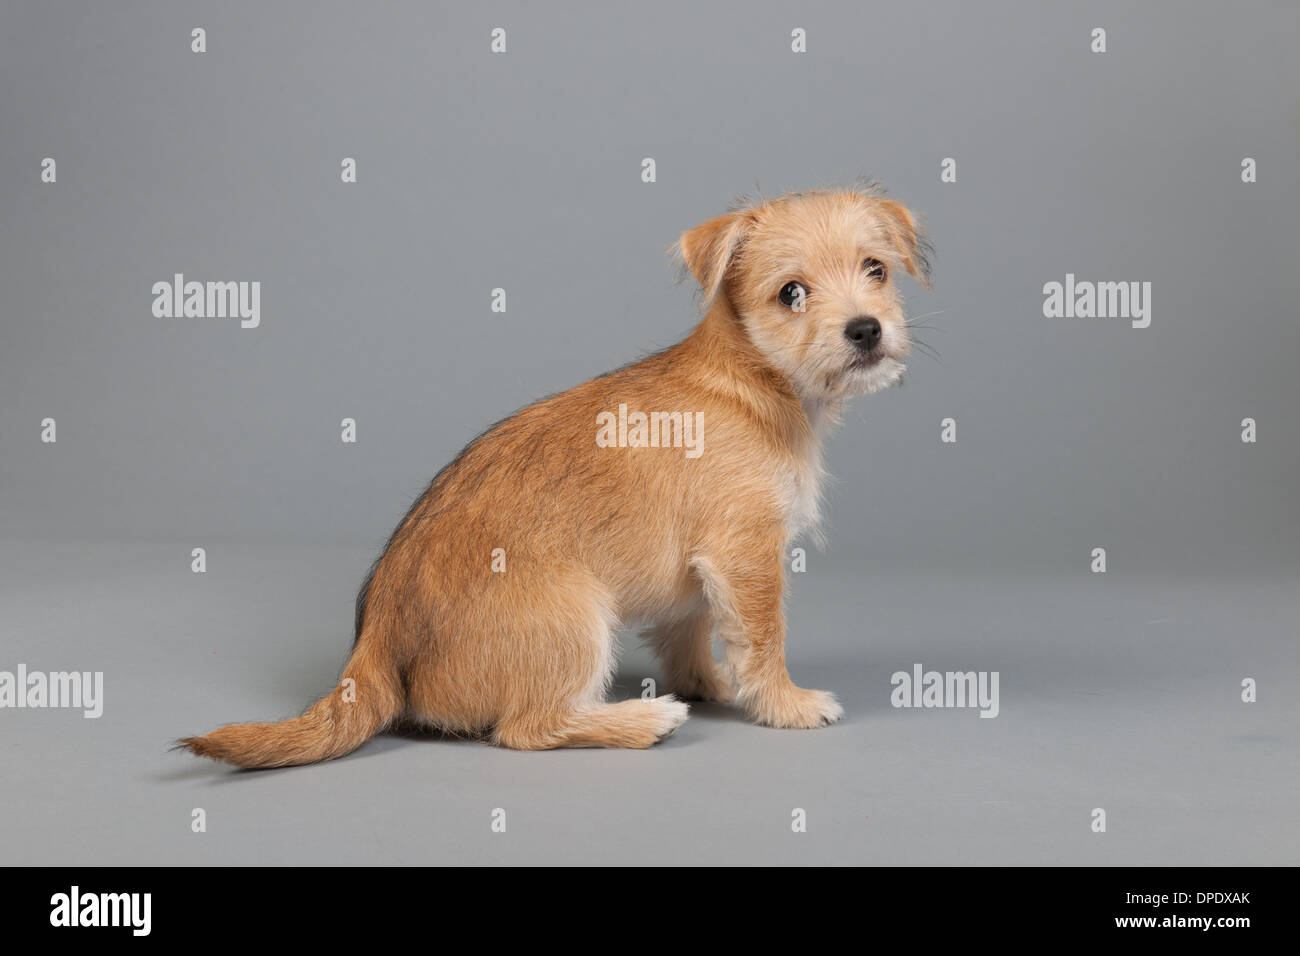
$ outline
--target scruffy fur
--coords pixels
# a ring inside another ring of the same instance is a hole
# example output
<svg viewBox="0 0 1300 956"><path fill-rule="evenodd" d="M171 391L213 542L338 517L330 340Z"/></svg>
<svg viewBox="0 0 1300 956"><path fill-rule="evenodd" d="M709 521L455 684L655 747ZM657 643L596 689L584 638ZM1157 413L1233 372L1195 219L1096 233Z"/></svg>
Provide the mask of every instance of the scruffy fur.
<svg viewBox="0 0 1300 956"><path fill-rule="evenodd" d="M797 687L786 674L782 560L791 536L816 525L822 435L846 399L897 383L911 344L896 280L903 270L927 282L926 244L909 210L869 188L798 193L743 206L684 233L677 250L703 290L705 317L684 341L647 359L531 405L485 432L439 473L393 534L357 598L357 640L338 687L296 719L230 726L180 741L193 752L244 767L276 767L343 756L398 719L528 750L578 746L646 748L672 733L688 716L682 698L733 701L758 723L781 728L814 728L837 721L843 711L831 693ZM619 408L703 413L703 454L689 459L680 448L597 447L597 415ZM645 622L673 695L607 703L616 631L623 622ZM881 339L868 357L846 337L846 324L865 315L878 319ZM793 311L778 295L793 280L805 288L804 312ZM720 666L710 650L715 629L725 652ZM504 551L505 571L493 570L494 548ZM868 259L883 266L883 275L863 268Z"/></svg>

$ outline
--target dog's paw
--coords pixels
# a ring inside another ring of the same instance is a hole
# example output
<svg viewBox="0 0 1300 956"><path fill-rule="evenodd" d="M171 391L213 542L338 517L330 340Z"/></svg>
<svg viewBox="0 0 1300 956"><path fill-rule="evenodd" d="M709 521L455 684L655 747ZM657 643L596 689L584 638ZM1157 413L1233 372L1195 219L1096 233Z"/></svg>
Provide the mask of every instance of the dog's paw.
<svg viewBox="0 0 1300 956"><path fill-rule="evenodd" d="M844 712L835 695L827 691L813 690L791 686L769 697L753 709L753 716L759 723L776 728L791 729L812 729L835 723L843 717Z"/></svg>
<svg viewBox="0 0 1300 956"><path fill-rule="evenodd" d="M661 741L672 735L686 720L689 715L689 708L687 704L679 700L672 693L655 698L647 703L653 704L656 719L655 726L656 742Z"/></svg>

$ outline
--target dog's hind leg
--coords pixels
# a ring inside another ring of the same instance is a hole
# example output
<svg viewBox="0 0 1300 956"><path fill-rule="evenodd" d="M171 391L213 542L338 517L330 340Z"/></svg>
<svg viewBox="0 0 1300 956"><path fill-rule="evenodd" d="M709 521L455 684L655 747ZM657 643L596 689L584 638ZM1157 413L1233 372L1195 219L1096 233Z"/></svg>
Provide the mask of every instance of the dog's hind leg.
<svg viewBox="0 0 1300 956"><path fill-rule="evenodd" d="M576 708L566 713L539 715L518 715L498 725L494 734L494 740L502 746L524 750L541 750L568 747L604 747L645 749L672 734L688 717L688 706L669 695L647 700L633 699L615 703L600 702Z"/></svg>
<svg viewBox="0 0 1300 956"><path fill-rule="evenodd" d="M604 701L614 667L614 637L618 622L611 595L585 569L562 569L552 565L547 576L529 580L517 577L503 597L491 639L480 633L478 658L485 661L486 646L492 647L493 695L497 701L490 738L499 745L515 749L538 750L565 747L614 747L647 748L672 732L687 718L687 706L670 696L610 703Z"/></svg>

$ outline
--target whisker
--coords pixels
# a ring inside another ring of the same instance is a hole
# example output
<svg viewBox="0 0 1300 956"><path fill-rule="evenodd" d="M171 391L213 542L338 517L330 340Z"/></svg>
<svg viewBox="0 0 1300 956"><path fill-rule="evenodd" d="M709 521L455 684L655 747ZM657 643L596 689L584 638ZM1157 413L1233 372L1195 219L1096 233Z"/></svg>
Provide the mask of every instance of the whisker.
<svg viewBox="0 0 1300 956"><path fill-rule="evenodd" d="M937 317L945 314L947 310L939 310L911 317L904 319L904 324L910 327L921 320L928 318Z"/></svg>
<svg viewBox="0 0 1300 956"><path fill-rule="evenodd" d="M942 361L937 350L921 340L913 338L913 345L922 353L933 359L941 365Z"/></svg>

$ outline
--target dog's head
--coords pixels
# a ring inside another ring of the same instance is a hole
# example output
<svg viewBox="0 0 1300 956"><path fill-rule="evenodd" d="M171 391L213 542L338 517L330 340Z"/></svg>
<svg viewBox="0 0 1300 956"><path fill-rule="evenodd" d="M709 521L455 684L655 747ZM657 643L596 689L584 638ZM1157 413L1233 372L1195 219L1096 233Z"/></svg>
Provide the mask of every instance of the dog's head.
<svg viewBox="0 0 1300 956"><path fill-rule="evenodd" d="M706 305L725 295L757 350L788 379L801 399L831 401L880 390L900 381L911 342L897 280L904 270L928 288L928 242L908 209L871 188L798 193L741 207L686 232L677 245L682 258L701 285Z"/></svg>

